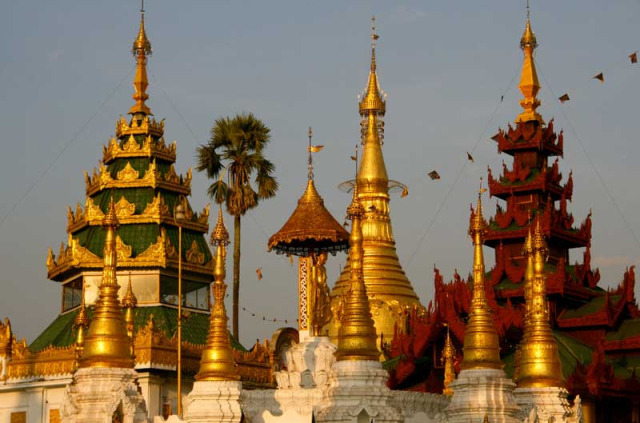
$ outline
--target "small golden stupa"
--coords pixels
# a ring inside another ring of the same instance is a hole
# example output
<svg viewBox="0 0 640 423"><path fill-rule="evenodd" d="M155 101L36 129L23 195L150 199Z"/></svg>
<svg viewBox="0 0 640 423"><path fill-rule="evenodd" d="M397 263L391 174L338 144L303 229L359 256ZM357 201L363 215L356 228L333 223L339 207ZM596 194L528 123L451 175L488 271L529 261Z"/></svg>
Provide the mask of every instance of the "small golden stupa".
<svg viewBox="0 0 640 423"><path fill-rule="evenodd" d="M491 309L487 301L485 289L485 267L482 247L487 225L483 217L481 194L486 190L481 188L478 197L477 209L472 212L469 233L473 240L474 248L473 279L473 294L470 307L469 316L464 338L462 369L496 369L501 368L499 338L493 321Z"/></svg>
<svg viewBox="0 0 640 423"><path fill-rule="evenodd" d="M224 281L226 274L226 247L229 243L229 236L223 221L222 208L220 207L216 226L212 234L211 243L216 249L215 254L214 281L212 286L214 301L210 317L210 322L208 334L204 350L202 354L199 371L194 378L199 381L220 381L239 380L241 376L237 374L227 326L228 318L226 312L224 301L227 286Z"/></svg>
<svg viewBox="0 0 640 423"><path fill-rule="evenodd" d="M544 270L548 250L541 226L541 220L538 214L535 219L535 231L532 235L530 228L523 252L527 260L527 266L525 276L525 308L524 331L522 339L516 352L514 379L519 388L528 387L564 387L564 383L561 364L558 353L558 346L551 329L546 294L546 274Z"/></svg>
<svg viewBox="0 0 640 423"><path fill-rule="evenodd" d="M118 298L119 286L116 279L117 254L116 247L116 232L119 225L114 202L111 198L103 223L106 233L104 252L104 264L102 281L99 287L99 295L85 341L81 357L78 364L80 368L95 367L133 368L133 359L130 347L130 339L128 335L122 307Z"/></svg>

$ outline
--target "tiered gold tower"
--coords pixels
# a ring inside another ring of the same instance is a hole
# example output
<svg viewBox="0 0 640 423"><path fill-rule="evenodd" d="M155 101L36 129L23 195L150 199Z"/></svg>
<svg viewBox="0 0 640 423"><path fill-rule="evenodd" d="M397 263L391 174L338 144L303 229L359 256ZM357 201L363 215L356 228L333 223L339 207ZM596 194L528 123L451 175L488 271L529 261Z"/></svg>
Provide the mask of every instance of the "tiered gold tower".
<svg viewBox="0 0 640 423"><path fill-rule="evenodd" d="M220 207L216 226L212 234L211 242L216 247L215 256L213 291L214 301L206 344L202 355L199 371L194 378L199 381L226 381L239 380L239 376L235 370L235 362L232 351L227 326L228 319L224 303L227 284L224 282L226 274L226 247L229 243L229 235L223 221L222 209Z"/></svg>
<svg viewBox="0 0 640 423"><path fill-rule="evenodd" d="M449 329L447 326L447 333L444 347L442 353L442 359L444 362L444 369L443 394L449 396L453 395L453 391L450 387L451 382L455 381L456 375L454 366L455 350L450 335Z"/></svg>
<svg viewBox="0 0 640 423"><path fill-rule="evenodd" d="M519 388L528 387L564 387L561 364L559 359L557 343L553 335L549 322L549 315L546 296L546 275L544 269L548 251L541 226L541 220L538 215L535 220L535 231L532 236L531 229L525 243L524 251L527 261L527 268L525 276L525 312L524 333L516 354L514 379Z"/></svg>
<svg viewBox="0 0 640 423"><path fill-rule="evenodd" d="M114 202L112 197L102 224L106 231L104 254L104 264L102 281L99 287L99 294L95 309L84 344L81 358L79 362L79 367L100 367L133 368L133 359L130 349L130 339L127 333L123 312L118 296L119 286L116 279L117 254L116 249L116 232L119 225Z"/></svg>
<svg viewBox="0 0 640 423"><path fill-rule="evenodd" d="M378 336L383 335L387 341L393 338L395 324L401 322L406 309L415 306L421 307L419 300L400 264L396 251L389 210L389 188L402 184L389 180L382 152L384 125L383 119L386 111L386 103L379 85L376 70L375 42L378 38L373 27L372 38L371 63L367 88L359 105L359 111L361 118L361 142L363 146L363 156L355 182L357 186L359 199L365 210L362 226L364 255L363 273L369 302ZM341 300L349 285L351 264L349 259L332 291L332 310L339 315ZM329 325L329 335L334 339L338 332L338 323L335 318Z"/></svg>
<svg viewBox="0 0 640 423"><path fill-rule="evenodd" d="M487 302L485 288L485 269L483 253L483 241L486 231L486 223L483 217L481 195L485 190L481 188L478 198L477 209L472 212L469 233L473 240L474 247L473 282L473 294L470 307L469 318L464 338L462 369L469 369L490 368L495 369L501 368L499 338L493 322L491 309Z"/></svg>
<svg viewBox="0 0 640 423"><path fill-rule="evenodd" d="M376 331L369 307L369 303L364 279L363 264L364 259L363 244L362 219L365 215L365 211L358 197L358 188L357 185L354 189L352 202L348 209L348 215L352 222L352 228L350 238L349 260L351 264L350 269L350 283L344 299L344 306L338 338L338 348L336 352L337 361L350 360L378 360L380 355L376 345Z"/></svg>

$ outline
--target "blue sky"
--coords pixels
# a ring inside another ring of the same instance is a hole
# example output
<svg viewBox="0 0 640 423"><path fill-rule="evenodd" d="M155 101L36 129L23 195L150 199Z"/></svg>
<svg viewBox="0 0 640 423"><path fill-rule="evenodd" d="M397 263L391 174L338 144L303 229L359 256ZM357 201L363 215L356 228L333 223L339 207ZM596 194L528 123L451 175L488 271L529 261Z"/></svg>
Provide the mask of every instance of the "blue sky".
<svg viewBox="0 0 640 423"><path fill-rule="evenodd" d="M149 104L157 118L166 118L165 139L178 141L178 170L183 173L194 163L195 147L205 141L214 118L250 110L272 128L272 142L267 152L276 164L281 189L276 199L270 200L245 217L243 228L243 306L261 316L295 319L297 311L296 272L286 259L266 252L267 238L282 226L305 187L307 127L313 125L316 143L327 146L316 158L316 183L330 211L340 220L350 198L335 187L353 174L349 156L359 136L357 96L365 86L368 69L371 14L377 15L379 79L388 96L384 153L390 177L409 185L409 197L392 199L391 210L400 261L425 305L432 297L434 264L449 278L456 267L464 276L471 268L472 250L467 234L468 210L488 165L499 174L502 160L511 163L509 156L499 156L490 137L519 114L517 82L523 55L517 45L525 24L525 0L409 2L175 1L149 0L145 25L155 52L149 62ZM129 49L138 29L139 5L136 1L61 1L5 2L0 22L0 126L3 138L0 159L0 218L14 208L0 227L0 317L10 316L17 335L31 340L59 313L61 292L57 283L46 280L46 249L66 240L66 206L85 201L83 171L92 169L101 157L102 147L114 133L116 119L130 108L134 62ZM601 267L603 286L616 286L627 265L637 264L640 250L633 234L640 234L639 146L637 125L640 67L629 64L627 55L638 49L639 1L532 1L531 20L539 42L536 59L542 82L540 113L565 131L565 156L560 165L565 175L574 170L574 200L569 207L579 223L593 209L593 260ZM269 336L278 326L241 313L241 339L246 345ZM191 203L198 210L206 204L206 179L195 173ZM345 259L344 254L328 261L329 280L333 281ZM437 168L443 179L432 183L425 173ZM567 90L573 100L560 106L555 99ZM605 72L605 85L590 79L601 70ZM475 163L466 165L466 152L474 148ZM493 213L495 200L486 198L486 213ZM263 268L264 279L257 282L254 269ZM492 254L487 250L487 267L492 266Z"/></svg>

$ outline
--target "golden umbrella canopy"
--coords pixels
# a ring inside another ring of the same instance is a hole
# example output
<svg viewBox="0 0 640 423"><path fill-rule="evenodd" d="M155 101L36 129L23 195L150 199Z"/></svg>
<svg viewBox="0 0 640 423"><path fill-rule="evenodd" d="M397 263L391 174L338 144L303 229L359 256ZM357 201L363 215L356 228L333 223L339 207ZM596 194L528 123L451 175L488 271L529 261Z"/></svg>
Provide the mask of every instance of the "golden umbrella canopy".
<svg viewBox="0 0 640 423"><path fill-rule="evenodd" d="M298 201L298 205L288 220L278 232L271 236L268 242L268 251L274 250L279 254L287 254L299 256L308 256L315 253L328 252L334 254L340 251L349 250L349 234L324 206L324 201L317 191L313 179L310 178L304 193Z"/></svg>

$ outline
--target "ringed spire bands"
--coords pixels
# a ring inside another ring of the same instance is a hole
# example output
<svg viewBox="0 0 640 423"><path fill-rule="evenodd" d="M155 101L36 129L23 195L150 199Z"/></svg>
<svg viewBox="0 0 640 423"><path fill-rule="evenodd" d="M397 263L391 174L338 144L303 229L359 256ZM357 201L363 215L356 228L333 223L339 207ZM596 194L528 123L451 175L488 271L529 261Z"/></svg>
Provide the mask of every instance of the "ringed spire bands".
<svg viewBox="0 0 640 423"><path fill-rule="evenodd" d="M371 38L372 44L370 68L367 85L359 103L359 112L361 119L361 141L363 152L355 181L344 184L352 188L357 185L358 198L365 211L362 221L363 243L363 275L370 306L378 335L392 340L396 323L403 327L403 317L406 310L413 307L422 307L416 294L401 266L397 255L389 211L390 187L402 185L389 179L382 151L384 122L383 118L386 112L386 102L377 77L376 42L379 38L373 26ZM331 293L333 314L339 314L342 307L343 296L349 288L350 278L350 257ZM336 339L340 323L335 319L326 327L331 338Z"/></svg>

